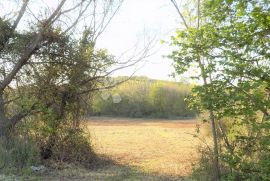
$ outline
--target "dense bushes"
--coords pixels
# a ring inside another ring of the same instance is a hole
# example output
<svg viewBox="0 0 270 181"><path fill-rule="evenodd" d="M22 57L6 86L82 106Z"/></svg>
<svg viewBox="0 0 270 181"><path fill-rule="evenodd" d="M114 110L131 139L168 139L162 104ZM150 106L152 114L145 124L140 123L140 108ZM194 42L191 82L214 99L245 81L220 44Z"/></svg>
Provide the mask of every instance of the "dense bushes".
<svg viewBox="0 0 270 181"><path fill-rule="evenodd" d="M89 132L83 127L74 127L70 120L63 121L56 127L52 127L48 124L53 124L53 122L57 120L51 119L50 121L33 118L29 119L26 119L16 126L16 131L9 134L9 137L0 139L0 172L8 173L10 172L14 173L15 170L26 172L30 175L32 166L37 166L41 164L46 164L46 160L51 160L55 162L78 164L87 167L96 167L95 162L98 158L94 152L92 146Z"/></svg>
<svg viewBox="0 0 270 181"><path fill-rule="evenodd" d="M115 116L134 117L160 117L164 118L189 117L194 117L194 111L189 110L184 100L189 94L191 87L190 85L179 83L173 82L152 80L144 77L135 77L130 80L122 84L111 90L107 90L100 93L94 96L93 100L92 109L90 114L95 115ZM124 79L122 77L115 79Z"/></svg>
<svg viewBox="0 0 270 181"><path fill-rule="evenodd" d="M39 152L37 145L29 138L21 136L20 137L12 135L7 139L3 139L5 138L0 139L0 171L8 172L11 171L25 170L29 170L30 166L39 164L40 163L40 159Z"/></svg>
<svg viewBox="0 0 270 181"><path fill-rule="evenodd" d="M218 128L217 132L219 143L219 153L221 177L221 180L227 181L254 180L262 180L267 181L270 177L270 164L269 160L270 156L269 145L269 133L265 132L268 128L259 128L257 124L261 124L259 123L250 122L249 118L246 118L244 123L242 119L235 119L233 122L229 116L218 121ZM197 137L204 142L199 148L198 151L200 158L198 162L194 166L192 175L196 180L199 179L203 181L213 180L215 176L214 173L213 160L214 154L211 148L212 143L209 140L211 129L209 122L203 118L207 117L203 113L203 117L199 118L201 123L199 127ZM258 132L256 129L262 129Z"/></svg>
<svg viewBox="0 0 270 181"><path fill-rule="evenodd" d="M51 93L50 91L55 91L55 89L51 89L42 95L47 99L40 99L36 105L36 107L39 111L37 114L27 117L22 121L16 125L16 130L15 134L20 136L23 135L27 138L30 138L32 142L36 145L38 152L38 156L41 160L52 159L56 161L78 163L88 167L93 164L91 163L96 159L96 155L93 150L91 143L90 134L80 124L77 115L78 110L73 107L75 103L74 104L73 99L66 102L67 106L63 107L63 101L61 101L62 96L56 97L56 96L48 98L47 95ZM55 101L53 109L49 107L44 106L47 101ZM78 107L79 111L84 111Z"/></svg>

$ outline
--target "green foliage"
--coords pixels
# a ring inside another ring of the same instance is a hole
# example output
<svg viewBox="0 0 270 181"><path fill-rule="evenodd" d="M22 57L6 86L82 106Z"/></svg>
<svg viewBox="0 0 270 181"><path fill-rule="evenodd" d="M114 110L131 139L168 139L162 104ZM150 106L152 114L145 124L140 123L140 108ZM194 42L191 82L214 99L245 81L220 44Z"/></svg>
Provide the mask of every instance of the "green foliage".
<svg viewBox="0 0 270 181"><path fill-rule="evenodd" d="M11 26L10 22L3 20L5 19L0 18L0 42L3 43L1 42L6 42L7 40L7 36L8 38L11 32ZM3 48L4 44L2 44L1 43L0 48Z"/></svg>
<svg viewBox="0 0 270 181"><path fill-rule="evenodd" d="M6 121L8 131L14 131L18 136L22 135L26 135L37 145L38 156L41 160L49 158L62 161L80 163L86 166L94 160L96 156L93 151L89 138L80 127L80 116L86 111L82 100L90 96L93 90L97 88L97 84L104 79L102 75L107 68L113 64L114 60L113 56L109 55L106 50L99 50L94 48L90 36L85 29L85 35L80 40L74 40L69 36L65 35L59 30L52 28L48 28L44 34L44 43L45 45L35 51L34 58L30 59L28 64L21 68L16 81L16 85L5 89L3 93L5 100L8 100L3 110L8 121ZM26 148L22 146L18 148L17 152L13 151L19 166L23 161L27 164L32 155L27 155ZM14 47L8 55L16 56L21 52ZM32 34L25 32L15 35L25 39ZM20 41L20 46L24 43ZM14 155L7 155L11 157Z"/></svg>
<svg viewBox="0 0 270 181"><path fill-rule="evenodd" d="M89 114L110 116L135 117L161 117L165 118L188 117L194 117L195 113L196 112L189 110L184 100L190 93L191 86L189 85L164 81L158 81L140 77L134 77L134 78L118 86L111 90L104 91L95 95L93 99L92 110L93 111ZM120 102L115 102L114 99L118 97L121 99ZM120 80L121 78L115 78Z"/></svg>
<svg viewBox="0 0 270 181"><path fill-rule="evenodd" d="M166 82L157 82L150 87L149 96L149 101L152 106L153 106L155 114L160 116L165 115L170 116L186 117L194 115L188 108L185 101L183 100L189 95L190 87L187 85L179 85L172 83Z"/></svg>
<svg viewBox="0 0 270 181"><path fill-rule="evenodd" d="M0 139L0 169L4 171L4 172L8 172L14 170L29 169L30 166L36 165L40 163L39 151L37 145L31 139L24 137L11 136L7 139L3 138Z"/></svg>
<svg viewBox="0 0 270 181"><path fill-rule="evenodd" d="M121 1L116 2L104 3L97 9L104 10L101 14L94 11L89 15L98 20L95 24L101 24L97 28L90 23L80 34L73 32L77 25L81 24L79 20L85 16L88 8L98 3L91 1L83 1L67 9L64 1L56 6L53 11L48 11L41 4L36 8L40 8L39 20L35 21L27 15L27 10L31 5L32 1L20 1L12 3L6 3L10 6L18 6L18 11L8 11L1 12L0 23L0 140L5 140L0 145L1 161L7 159L3 167L11 167L22 168L27 167L37 159L54 159L62 161L81 163L87 165L95 158L89 138L80 126L80 118L86 110L85 101L92 96L92 92L99 90L102 86L101 82L108 76L108 69L116 62L115 58L104 49L99 49L95 47L97 39L104 30L103 24L107 25L120 6ZM27 22L27 26L21 26L21 22ZM11 132L15 138L9 138Z"/></svg>
<svg viewBox="0 0 270 181"><path fill-rule="evenodd" d="M201 80L205 84L196 86L192 91L191 97L189 100L191 106L202 112L206 110L210 110L214 112L215 123L218 128L216 131L219 137L220 157L221 165L224 169L223 172L225 180L269 180L269 160L265 160L269 155L270 142L265 140L269 138L269 122L270 118L269 114L270 106L269 102L270 84L269 72L270 68L269 60L270 56L269 47L270 43L269 34L269 17L270 9L268 1L250 1L244 0L216 1L208 0L203 2L202 7L202 25L198 28L191 27L186 30L178 31L172 39L172 44L178 48L169 56L174 60L177 74L183 73L193 68L200 70L200 74L192 76Z"/></svg>
<svg viewBox="0 0 270 181"><path fill-rule="evenodd" d="M68 128L64 128L60 130L57 132L56 142L52 149L53 153L54 153L52 158L55 160L63 162L72 163L82 165L86 167L90 167L94 165L95 163L93 162L97 159L97 155L94 152L91 143L90 134L85 132L85 130L81 129Z"/></svg>
<svg viewBox="0 0 270 181"><path fill-rule="evenodd" d="M31 138L33 142L36 146L38 153L37 158L41 158L41 160L50 158L55 161L71 163L82 165L86 167L91 167L95 164L93 163L97 158L97 157L92 148L90 133L87 132L85 128L81 127L74 127L74 123L73 120L57 120L52 110L43 110L41 114L37 117L33 117L29 118L17 125L18 134L24 134Z"/></svg>
<svg viewBox="0 0 270 181"><path fill-rule="evenodd" d="M197 165L193 165L193 169L191 177L196 180L205 181L213 180L214 176L213 169L213 162L212 157L213 159L213 153L206 147L201 147L199 148L198 148L200 155L198 163L195 164Z"/></svg>

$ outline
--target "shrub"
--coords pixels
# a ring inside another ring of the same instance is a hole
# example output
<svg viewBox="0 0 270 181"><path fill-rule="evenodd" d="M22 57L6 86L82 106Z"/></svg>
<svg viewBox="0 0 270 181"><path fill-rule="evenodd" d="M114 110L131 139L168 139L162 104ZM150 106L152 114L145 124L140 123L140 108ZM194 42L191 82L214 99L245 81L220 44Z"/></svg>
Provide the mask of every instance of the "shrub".
<svg viewBox="0 0 270 181"><path fill-rule="evenodd" d="M37 155L42 161L49 159L53 161L80 164L84 166L88 167L92 166L93 162L96 158L96 156L92 148L91 142L90 135L84 128L79 125L77 127L77 120L66 118L58 119L55 113L52 109L42 108L42 112L35 116L27 117L24 121L17 125L16 130L16 135L25 135L31 139L36 145L37 151Z"/></svg>
<svg viewBox="0 0 270 181"><path fill-rule="evenodd" d="M200 153L200 158L198 162L194 165L193 166L192 178L196 179L194 180L205 181L209 181L213 180L214 176L213 173L213 159L212 161L213 156L212 156L213 154L211 150L210 150L206 147L200 146L198 149L199 155Z"/></svg>
<svg viewBox="0 0 270 181"><path fill-rule="evenodd" d="M5 170L22 169L29 167L33 165L36 165L40 163L39 150L36 144L29 138L20 136L21 137L15 136L11 136L7 139L8 138L1 138L0 141L0 168Z"/></svg>
<svg viewBox="0 0 270 181"><path fill-rule="evenodd" d="M52 155L52 159L56 160L57 161L71 163L80 164L87 167L91 167L96 159L97 158L92 148L90 137L90 134L85 131L84 129L80 128L64 128L60 130L59 130L57 135L56 136L55 143L52 149L53 154Z"/></svg>
<svg viewBox="0 0 270 181"><path fill-rule="evenodd" d="M270 177L270 164L269 157L270 159L269 144L269 133L257 126L257 122L253 122L252 126L248 125L249 121L253 121L254 118L250 117L245 119L245 122L238 118L233 120L228 117L226 117L217 121L217 126L219 129L217 130L219 145L219 162L222 173L222 179L226 181L234 181L251 180L258 181L256 180L268 181ZM199 150L200 156L200 160L194 168L193 175L196 179L201 180L211 180L211 173L215 173L212 166L212 160L213 156L211 152L206 147L202 148L202 146ZM211 129L209 123L203 118L207 118L207 114L201 114L199 118L201 122L199 134L200 138L208 137ZM260 132L259 132L255 129L260 129ZM256 116L258 117L261 115L257 114ZM263 124L259 125L262 126Z"/></svg>
<svg viewBox="0 0 270 181"><path fill-rule="evenodd" d="M49 117L46 121L44 120L30 119L22 124L20 126L20 132L27 132L29 137L31 137L37 145L39 151L39 155L43 160L50 159L59 162L64 162L78 164L88 167L92 166L93 162L97 157L92 148L91 142L90 135L83 127L76 127L73 125L71 120L67 120L63 121L59 125L51 124L55 121L53 117ZM53 127L50 126L53 125Z"/></svg>

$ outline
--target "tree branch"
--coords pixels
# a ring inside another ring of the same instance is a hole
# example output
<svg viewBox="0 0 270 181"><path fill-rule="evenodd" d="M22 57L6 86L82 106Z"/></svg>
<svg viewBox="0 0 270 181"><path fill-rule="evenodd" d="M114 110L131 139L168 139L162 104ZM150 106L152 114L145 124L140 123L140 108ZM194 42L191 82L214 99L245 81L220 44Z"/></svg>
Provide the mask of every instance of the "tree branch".
<svg viewBox="0 0 270 181"><path fill-rule="evenodd" d="M55 22L54 18L57 16L65 2L66 2L66 0L62 0L61 2L56 9L48 19L44 23L42 28L31 43L24 51L20 58L15 65L11 71L0 84L0 92L2 92L10 83L14 78L19 71L25 64L30 58L35 51L39 44L42 40L44 31L51 25L54 20Z"/></svg>
<svg viewBox="0 0 270 181"><path fill-rule="evenodd" d="M171 0L171 1L175 8L177 12L182 20L184 24L187 29L189 28L184 17L179 8L175 0Z"/></svg>

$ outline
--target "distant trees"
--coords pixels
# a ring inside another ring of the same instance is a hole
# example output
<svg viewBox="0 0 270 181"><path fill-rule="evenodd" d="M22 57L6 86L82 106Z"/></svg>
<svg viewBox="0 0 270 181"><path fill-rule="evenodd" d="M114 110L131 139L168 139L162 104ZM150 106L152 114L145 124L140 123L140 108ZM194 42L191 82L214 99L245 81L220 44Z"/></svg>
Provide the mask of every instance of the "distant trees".
<svg viewBox="0 0 270 181"><path fill-rule="evenodd" d="M138 77L134 77L128 81L118 86L110 91L105 91L95 96L93 100L92 110L94 115L120 116L133 117L161 117L165 118L188 117L194 117L195 113L196 112L189 110L184 100L190 93L191 85L170 82L164 81L153 80L145 78ZM114 99L119 96L121 101L116 103Z"/></svg>
<svg viewBox="0 0 270 181"><path fill-rule="evenodd" d="M156 82L150 87L149 94L149 101L152 106L153 106L153 110L157 116L158 115L160 114L160 116L165 115L170 116L181 116L185 117L187 116L191 116L194 114L188 107L185 101L185 100L188 96L190 92L191 87L190 85L180 84L169 82Z"/></svg>

